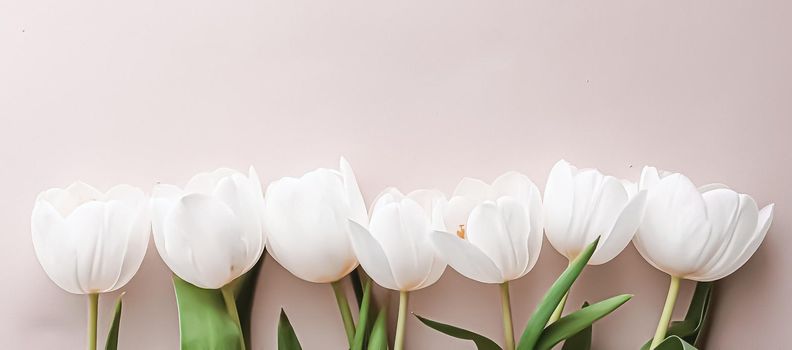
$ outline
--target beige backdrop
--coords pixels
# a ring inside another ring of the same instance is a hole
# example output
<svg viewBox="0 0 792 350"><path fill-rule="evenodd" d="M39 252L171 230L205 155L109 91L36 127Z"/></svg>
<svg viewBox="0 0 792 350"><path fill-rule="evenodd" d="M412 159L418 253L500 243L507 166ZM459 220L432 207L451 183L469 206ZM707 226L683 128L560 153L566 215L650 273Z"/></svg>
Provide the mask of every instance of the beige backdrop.
<svg viewBox="0 0 792 350"><path fill-rule="evenodd" d="M80 179L105 189L121 181L149 189L156 182L184 184L192 174L222 166L256 166L264 181L302 173L318 166L335 167L340 154L349 157L368 201L388 184L407 190L430 186L449 192L463 175L490 180L506 170L523 171L543 187L550 166L562 157L580 166L594 166L614 175L635 179L645 163L684 172L698 183L723 182L755 196L760 205L776 202L776 219L766 241L745 267L719 283L709 349L778 349L789 336L792 230L789 140L792 111L792 2L780 1L477 1L473 0L405 1L199 1L0 0L0 178L2 185L0 250L0 348L83 349L86 300L66 293L49 281L33 255L28 218L37 192ZM610 264L587 269L572 291L570 306L620 293L635 293L634 299L595 327L596 349L635 349L652 335L668 283L664 275L647 265L631 246ZM306 349L343 349L345 340L330 287L300 281L268 259L259 284L255 308L255 349L274 349L278 309L285 306ZM151 245L141 270L128 286L120 339L122 349L175 349L178 345L177 311L167 269ZM413 295L410 311L480 331L501 341L498 287L471 282L449 269L438 284ZM563 259L546 243L536 269L513 285L515 324L522 327L539 297L565 265ZM409 349L474 348L423 327L410 318L407 344ZM101 300L101 333L105 332L115 293ZM685 282L676 315L683 314L693 285Z"/></svg>

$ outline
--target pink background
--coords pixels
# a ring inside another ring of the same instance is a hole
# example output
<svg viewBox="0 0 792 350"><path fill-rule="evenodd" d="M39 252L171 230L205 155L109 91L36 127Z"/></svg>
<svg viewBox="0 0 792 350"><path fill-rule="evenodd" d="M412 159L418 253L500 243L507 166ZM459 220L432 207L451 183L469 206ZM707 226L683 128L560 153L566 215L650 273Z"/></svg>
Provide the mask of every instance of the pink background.
<svg viewBox="0 0 792 350"><path fill-rule="evenodd" d="M0 319L0 348L83 349L87 306L84 297L67 294L49 281L33 255L28 217L37 192L80 179L104 189L122 181L148 189L157 181L183 185L192 174L222 166L256 166L264 181L302 173L318 166L335 167L340 154L349 157L368 201L388 184L407 190L431 186L449 192L463 175L490 180L507 170L523 171L543 187L551 165L560 158L634 180L645 163L687 173L696 183L723 182L754 196L761 205L777 202L776 220L761 249L743 268L718 284L709 349L779 349L789 335L792 247L789 122L792 111L792 4L787 1L391 1L198 1L0 0L0 179L2 183L0 252L3 310ZM587 269L572 291L570 306L620 293L635 293L634 299L595 327L596 349L636 349L653 334L667 287L667 277L647 265L632 246L610 264ZM302 282L268 259L258 288L254 326L255 349L274 349L278 309L285 306L306 349L343 349L345 340L330 287ZM122 349L175 349L178 345L177 315L169 272L151 245L139 274L127 285L121 337ZM473 329L501 341L498 287L471 282L449 269L438 284L413 294L410 311ZM536 269L512 285L515 323L521 329L539 298L566 262L546 243ZM409 319L407 348L474 348L423 327ZM102 299L100 333L105 334L115 293ZM676 315L683 315L693 284L684 283Z"/></svg>

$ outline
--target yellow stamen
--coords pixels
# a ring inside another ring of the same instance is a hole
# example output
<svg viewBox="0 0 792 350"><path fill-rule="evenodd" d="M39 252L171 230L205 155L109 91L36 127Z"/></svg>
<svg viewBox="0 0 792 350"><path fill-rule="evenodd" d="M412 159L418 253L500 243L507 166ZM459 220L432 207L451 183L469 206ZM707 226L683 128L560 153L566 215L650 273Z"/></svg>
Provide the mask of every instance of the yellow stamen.
<svg viewBox="0 0 792 350"><path fill-rule="evenodd" d="M465 229L465 225L459 225L459 228L456 233L459 238L465 239L466 233Z"/></svg>

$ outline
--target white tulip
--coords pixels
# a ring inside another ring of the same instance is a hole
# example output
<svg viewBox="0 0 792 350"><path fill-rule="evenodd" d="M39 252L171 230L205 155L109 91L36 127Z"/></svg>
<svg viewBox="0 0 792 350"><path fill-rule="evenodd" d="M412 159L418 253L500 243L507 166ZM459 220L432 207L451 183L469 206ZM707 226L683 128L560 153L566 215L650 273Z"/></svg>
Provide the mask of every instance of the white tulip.
<svg viewBox="0 0 792 350"><path fill-rule="evenodd" d="M453 268L468 278L485 283L502 283L522 277L531 270L538 258L542 243L542 206L539 190L525 175L515 172L509 172L499 177L490 185L479 180L466 178L461 181L448 203L445 215L445 224L449 227L461 227L457 235L440 232L432 233L433 241L439 255Z"/></svg>
<svg viewBox="0 0 792 350"><path fill-rule="evenodd" d="M644 219L634 240L634 244L643 257L656 268L672 276L699 281L710 281L722 278L737 270L753 255L765 237L773 218L773 203L759 210L752 196L738 193L721 184L706 185L697 189L687 177L678 173L664 173L647 166L642 172L640 188L649 190Z"/></svg>
<svg viewBox="0 0 792 350"><path fill-rule="evenodd" d="M420 190L404 195L396 189L390 188L382 192L375 201L372 208L369 229L354 220L350 220L350 237L353 248L363 268L376 283L386 288L401 291L394 349L403 350L408 298L408 292L424 288L433 284L440 278L447 265L437 255L430 240L431 234L434 230L444 231L443 214L446 198L441 192L434 190Z"/></svg>
<svg viewBox="0 0 792 350"><path fill-rule="evenodd" d="M367 213L364 202L352 169L348 162L342 158L340 162L340 171L321 168L308 173L299 178L285 177L270 184L267 189L265 197L265 211L268 240L268 250L275 260L294 275L307 281L318 283L326 283L338 281L354 269L358 263L350 243L348 218L365 226L367 222Z"/></svg>
<svg viewBox="0 0 792 350"><path fill-rule="evenodd" d="M86 184L77 182L65 189L55 188L43 192L37 197L31 219L33 244L38 259L50 279L67 292L78 294L90 294L110 292L120 288L130 281L140 266L146 251L150 230L150 223L147 212L147 198L141 190L127 185L118 185L104 193Z"/></svg>
<svg viewBox="0 0 792 350"><path fill-rule="evenodd" d="M644 167L639 187L648 191L644 218L633 241L640 253L652 266L672 276L666 301L651 347L654 348L664 340L679 289L680 279L687 279L699 281L712 281L728 276L744 264L755 252L765 237L773 218L773 203L759 210L756 203L750 196L738 193L721 184L711 184L698 188L684 175L677 173L658 172L654 167Z"/></svg>
<svg viewBox="0 0 792 350"><path fill-rule="evenodd" d="M352 245L361 265L377 284L389 289L403 291L412 291L426 287L436 282L442 274L446 266L436 255L430 240L430 233L435 230L444 231L443 212L445 197L441 192L433 190L421 190L412 192L405 196L395 188L389 188L379 195L373 206L368 230L361 224L350 220Z"/></svg>
<svg viewBox="0 0 792 350"><path fill-rule="evenodd" d="M267 233L269 238L267 247L272 257L296 277L315 283L330 283L334 291L350 346L354 338L355 328L348 301L340 280L357 267L358 262L350 241L350 219L366 227L368 222L368 214L353 171L346 159L340 158L340 171L320 168L305 174L301 178L285 177L272 183L267 188L265 198L265 220Z"/></svg>
<svg viewBox="0 0 792 350"><path fill-rule="evenodd" d="M543 204L544 212L545 233L549 241L557 251L571 261L599 236L599 244L589 262L592 265L604 264L614 258L629 244L641 222L645 203L646 193L642 191L631 196L631 185L611 176L607 176L595 169L578 169L562 159L552 168L546 185Z"/></svg>
<svg viewBox="0 0 792 350"><path fill-rule="evenodd" d="M515 172L509 172L500 176L490 185L478 179L465 178L459 183L448 203L445 213L445 224L449 227L460 227L456 235L445 232L433 232L432 239L439 256L455 270L468 278L484 283L499 284L502 307L505 345L504 349L511 350L515 348L509 291L509 281L517 279L528 273L536 263L541 249L543 233L542 220L542 203L538 188L525 175Z"/></svg>
<svg viewBox="0 0 792 350"><path fill-rule="evenodd" d="M255 170L251 167L247 176L232 169L223 168L207 173L197 174L189 181L183 190L176 186L163 184L155 186L151 201L152 218L155 243L161 257L173 272L182 279L198 287L209 289L218 289L226 285L252 268L261 256L265 245L262 223L263 198L261 185Z"/></svg>

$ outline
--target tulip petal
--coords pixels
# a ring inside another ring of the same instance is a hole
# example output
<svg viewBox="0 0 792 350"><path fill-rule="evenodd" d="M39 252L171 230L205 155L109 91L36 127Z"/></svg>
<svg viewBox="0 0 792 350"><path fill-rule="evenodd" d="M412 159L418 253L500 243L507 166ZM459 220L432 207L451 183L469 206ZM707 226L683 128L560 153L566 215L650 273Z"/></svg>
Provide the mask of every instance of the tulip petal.
<svg viewBox="0 0 792 350"><path fill-rule="evenodd" d="M565 256L568 251L573 249L572 237L568 231L571 223L574 199L573 167L564 160L560 160L555 164L551 170L545 187L543 207L544 211L545 230L548 240L555 249Z"/></svg>
<svg viewBox="0 0 792 350"><path fill-rule="evenodd" d="M433 230L445 231L446 229L443 216L447 201L444 194L437 190L416 190L408 194L407 197L411 199L421 206L424 210L426 217L430 218Z"/></svg>
<svg viewBox="0 0 792 350"><path fill-rule="evenodd" d="M472 211L466 227L466 237L469 242L478 248L494 262L505 279L510 280L514 276L519 275L524 269L525 254L527 254L524 249L516 249L515 242L525 242L519 237L527 237L529 233L529 227L524 213L516 213L512 205L507 208L504 204L487 201L478 206ZM510 233L510 229L517 231L513 237ZM514 206L521 206L513 200ZM510 222L506 218L515 219ZM512 218L513 214L517 218Z"/></svg>
<svg viewBox="0 0 792 350"><path fill-rule="evenodd" d="M480 202L489 198L490 189L490 185L478 179L465 177L459 182L454 191L452 197L466 197L476 202Z"/></svg>
<svg viewBox="0 0 792 350"><path fill-rule="evenodd" d="M400 201L405 197L399 190L393 187L389 187L379 193L372 203L369 213L375 212L378 208L378 206Z"/></svg>
<svg viewBox="0 0 792 350"><path fill-rule="evenodd" d="M44 270L51 280L61 288L71 293L78 294L84 293L77 278L77 258L71 242L71 233L57 209L46 200L38 200L35 205L31 217L31 223L32 239L36 255Z"/></svg>
<svg viewBox="0 0 792 350"><path fill-rule="evenodd" d="M703 193L714 190L719 189L730 189L727 185L719 183L713 183L705 185L699 187L699 192Z"/></svg>
<svg viewBox="0 0 792 350"><path fill-rule="evenodd" d="M350 217L343 184L339 173L325 169L319 169L305 174L301 179L283 178L270 184L265 195L265 221L268 234L267 246L273 257L285 268L297 277L316 283L325 283L337 281L355 268L357 264L348 236L349 226L347 221Z"/></svg>
<svg viewBox="0 0 792 350"><path fill-rule="evenodd" d="M232 211L225 203L203 194L193 193L181 198L165 220L165 244L172 261L177 261L176 266L169 264L172 270L183 279L201 288L216 289L220 288L242 274L247 264L245 257L246 247L241 238L243 229ZM190 264L189 268L181 264Z"/></svg>
<svg viewBox="0 0 792 350"><path fill-rule="evenodd" d="M427 278L434 256L434 252L428 243L428 236L430 224L422 208L412 199L406 198L400 202L380 206L378 210L372 213L369 229L372 235L381 245L386 255L392 271L394 279L401 290L410 290L416 287Z"/></svg>
<svg viewBox="0 0 792 350"><path fill-rule="evenodd" d="M385 288L399 291L399 287L396 283L389 262L383 249L379 242L370 234L366 228L356 222L349 220L350 228L350 237L351 243L361 265L366 272L376 283Z"/></svg>
<svg viewBox="0 0 792 350"><path fill-rule="evenodd" d="M745 264L756 251L764 239L773 219L773 215L774 203L765 207L758 212L756 216L756 220L757 224L754 229L749 232L741 232L743 229L736 230L728 251L724 255L719 263L709 274L702 276L696 276L695 280L704 281L712 281L720 279L733 273ZM746 223L751 223L751 218L745 219ZM748 208L752 205L747 204Z"/></svg>
<svg viewBox="0 0 792 350"><path fill-rule="evenodd" d="M235 174L241 174L237 171L229 168L219 168L211 172L205 172L194 175L187 183L184 189L186 193L192 193L211 194L214 190L218 182L224 178L229 177Z"/></svg>
<svg viewBox="0 0 792 350"><path fill-rule="evenodd" d="M245 256L248 263L244 268L245 272L251 268L258 260L263 251L264 240L262 231L261 212L263 205L263 196L259 197L255 188L255 183L242 175L238 174L233 175L222 179L218 182L214 192L214 197L222 201L232 210L244 233L240 238L246 247L246 252Z"/></svg>
<svg viewBox="0 0 792 350"><path fill-rule="evenodd" d="M39 194L37 200L45 200L51 204L63 217L67 217L79 206L84 203L92 201L103 200L105 195L94 187L82 182L75 182L65 189L55 188L50 189Z"/></svg>
<svg viewBox="0 0 792 350"><path fill-rule="evenodd" d="M598 265L609 261L616 257L629 243L633 238L640 224L643 217L647 192L642 190L633 198L628 202L619 215L609 233L600 240L599 246L595 251L589 262L590 265Z"/></svg>
<svg viewBox="0 0 792 350"><path fill-rule="evenodd" d="M481 250L466 240L449 233L436 231L431 234L432 241L437 253L441 258L444 261L458 272L468 278L484 283L501 283L505 281L500 271L493 261Z"/></svg>
<svg viewBox="0 0 792 350"><path fill-rule="evenodd" d="M104 264L102 251L104 242L103 230L105 225L105 217L106 203L95 201L85 203L74 210L65 221L70 233L71 246L74 247L77 259L77 277L83 293L96 293L102 291L115 283L115 275L111 278L101 273L100 268Z"/></svg>
<svg viewBox="0 0 792 350"><path fill-rule="evenodd" d="M534 195L538 190L534 183L525 175L515 171L511 171L503 174L497 178L492 184L489 197L486 199L495 200L504 196L508 196L513 198L525 205L529 206Z"/></svg>
<svg viewBox="0 0 792 350"><path fill-rule="evenodd" d="M350 165L346 159L342 157L340 160L340 169L343 179L344 189L346 193L346 197L350 212L348 218L361 223L366 223L368 219L368 215L365 204L354 173Z"/></svg>
<svg viewBox="0 0 792 350"><path fill-rule="evenodd" d="M444 220L445 226L450 230L455 230L460 226L465 225L471 212L478 202L465 197L452 197L448 202L445 209Z"/></svg>
<svg viewBox="0 0 792 350"><path fill-rule="evenodd" d="M657 168L648 166L645 166L642 171L640 179L638 185L638 190L645 190L650 188L654 186L659 183L661 178Z"/></svg>
<svg viewBox="0 0 792 350"><path fill-rule="evenodd" d="M438 281L441 277L445 270L448 265L438 256L434 256L430 269L429 273L426 277L424 281L421 282L419 286L411 290L416 290L424 288L432 285ZM431 234L429 243L431 244Z"/></svg>
<svg viewBox="0 0 792 350"><path fill-rule="evenodd" d="M131 213L133 216L133 223L128 232L126 243L126 253L118 279L111 290L116 290L127 284L138 271L145 256L151 234L151 224L149 212L143 202L138 207L133 209Z"/></svg>
<svg viewBox="0 0 792 350"><path fill-rule="evenodd" d="M165 242L164 236L165 232L165 219L177 201L182 196L183 191L176 186L164 184L158 184L153 188L149 206L152 227L152 231L155 244L160 256L167 262L169 256Z"/></svg>
<svg viewBox="0 0 792 350"><path fill-rule="evenodd" d="M734 232L740 217L746 208L745 203L741 203L740 195L733 190L720 188L705 192L702 196L707 206L707 219L712 227L710 237L700 253L699 259L696 264L698 268L691 276L706 274L714 267L731 244L731 241L734 236ZM752 210L751 226L746 233L749 238L755 226L757 209L754 202Z"/></svg>
<svg viewBox="0 0 792 350"><path fill-rule="evenodd" d="M689 179L681 174L673 174L663 178L657 185L651 187L647 198L645 214L634 242L636 247L644 258L657 268L673 276L684 276L695 271L697 262L703 248L709 238L711 227L706 218L706 207L701 195Z"/></svg>

